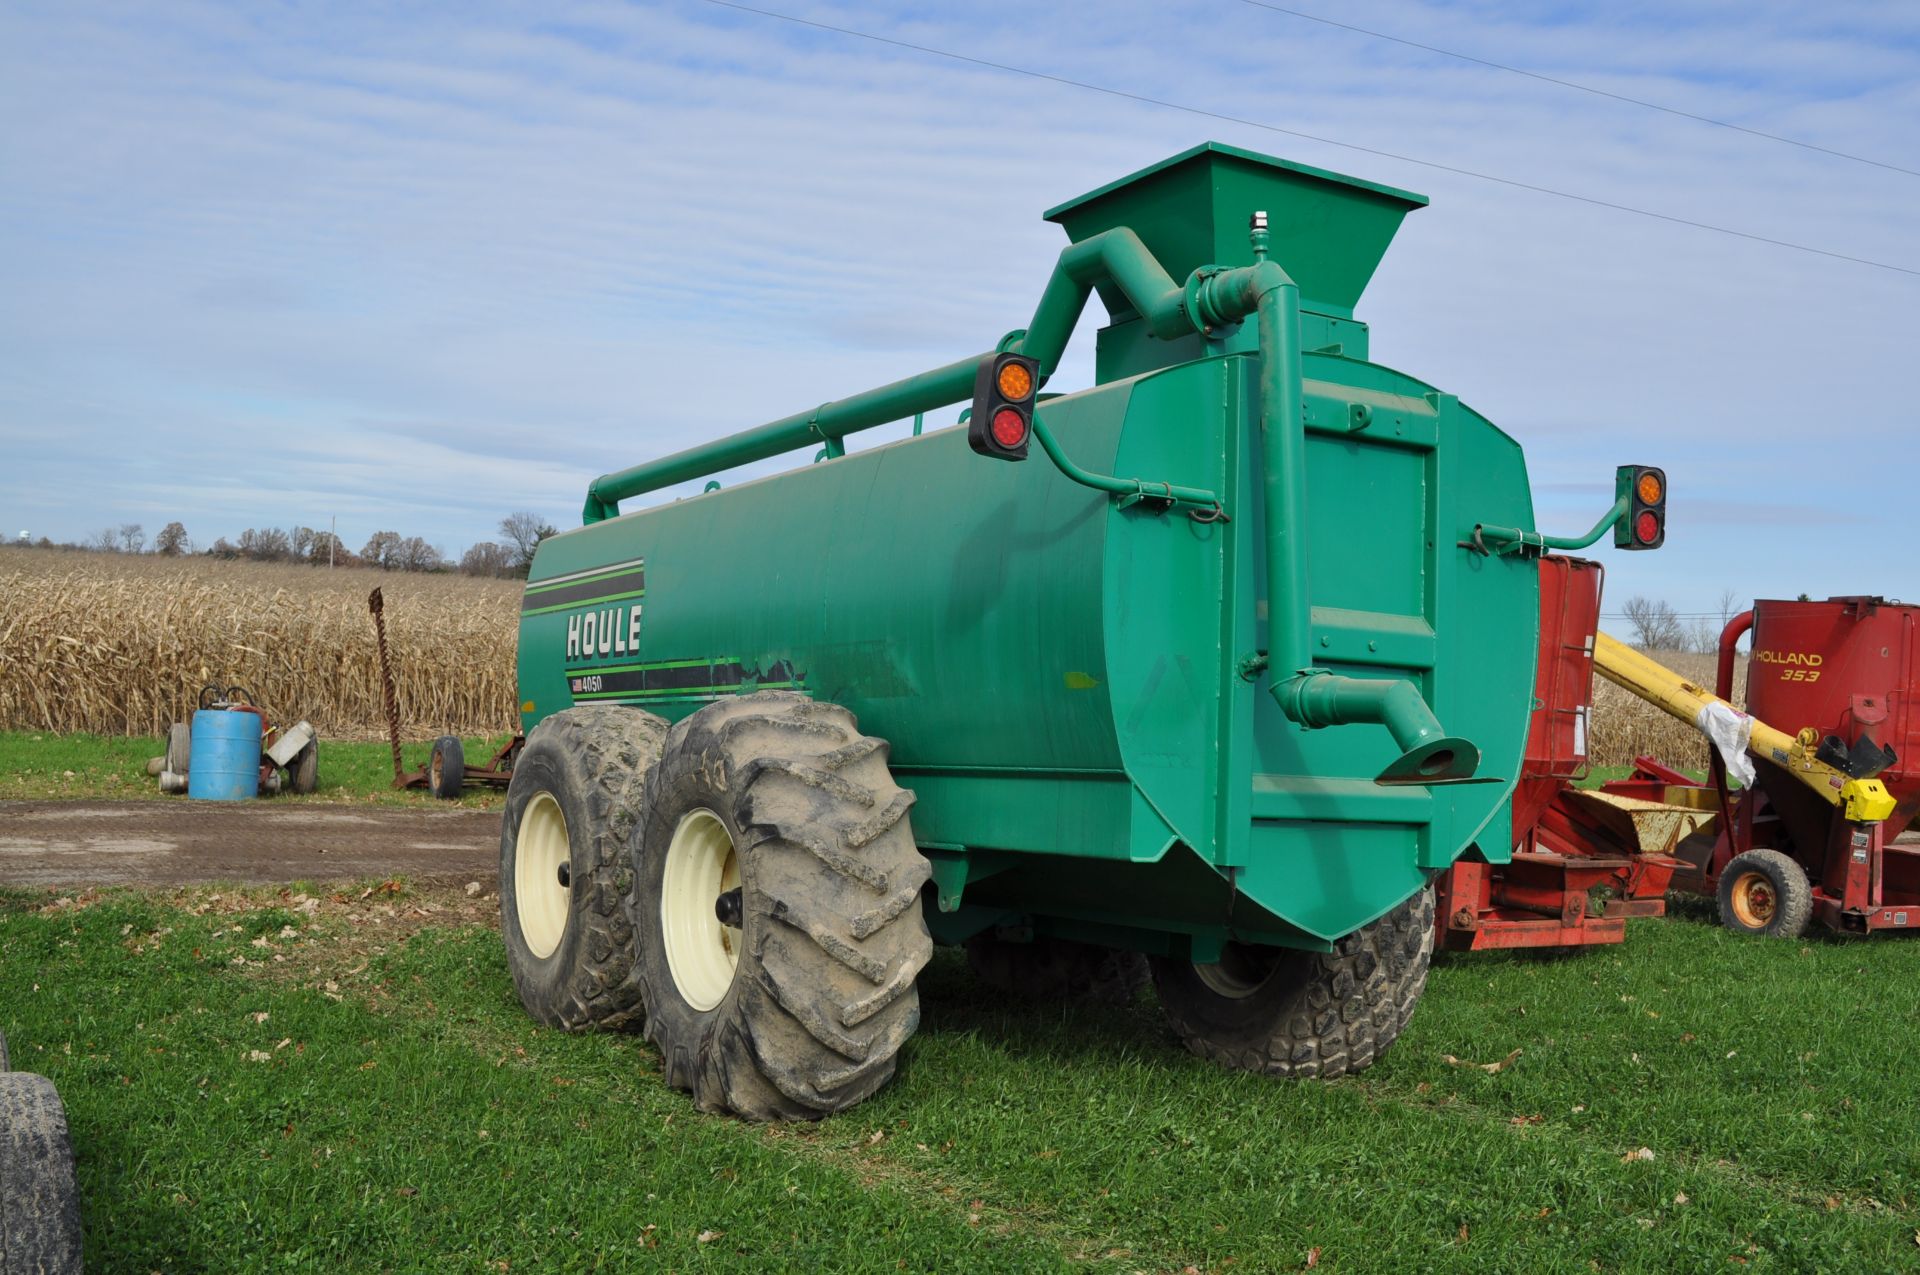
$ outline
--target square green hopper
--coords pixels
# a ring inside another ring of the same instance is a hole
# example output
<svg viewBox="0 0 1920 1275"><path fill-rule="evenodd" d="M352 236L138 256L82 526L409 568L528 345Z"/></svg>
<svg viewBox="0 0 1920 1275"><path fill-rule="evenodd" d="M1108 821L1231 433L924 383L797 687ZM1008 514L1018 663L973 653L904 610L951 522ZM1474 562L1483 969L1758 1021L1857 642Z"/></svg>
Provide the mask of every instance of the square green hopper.
<svg viewBox="0 0 1920 1275"><path fill-rule="evenodd" d="M1426 196L1209 141L1048 210L1044 218L1062 226L1075 243L1115 227L1130 227L1178 284L1200 265L1242 266L1252 263L1248 219L1255 210L1268 212L1272 257L1299 283L1302 310L1337 320L1351 320L1354 307L1407 213L1427 205ZM1139 334L1118 331L1137 315L1122 295L1104 286L1100 292L1114 326L1102 334L1101 380L1142 370ZM1164 365L1201 355L1198 341L1161 343L1146 365Z"/></svg>

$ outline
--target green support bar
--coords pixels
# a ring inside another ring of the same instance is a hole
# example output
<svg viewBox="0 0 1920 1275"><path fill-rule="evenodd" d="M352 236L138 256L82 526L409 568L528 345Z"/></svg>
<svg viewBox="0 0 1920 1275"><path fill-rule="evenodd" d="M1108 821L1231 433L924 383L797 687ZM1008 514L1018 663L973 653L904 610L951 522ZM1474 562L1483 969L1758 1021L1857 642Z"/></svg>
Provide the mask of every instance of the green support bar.
<svg viewBox="0 0 1920 1275"><path fill-rule="evenodd" d="M1586 535L1578 537L1549 536L1516 528L1482 524L1476 525L1474 547L1496 555L1525 550L1579 550L1592 546L1629 511L1629 499L1622 495Z"/></svg>

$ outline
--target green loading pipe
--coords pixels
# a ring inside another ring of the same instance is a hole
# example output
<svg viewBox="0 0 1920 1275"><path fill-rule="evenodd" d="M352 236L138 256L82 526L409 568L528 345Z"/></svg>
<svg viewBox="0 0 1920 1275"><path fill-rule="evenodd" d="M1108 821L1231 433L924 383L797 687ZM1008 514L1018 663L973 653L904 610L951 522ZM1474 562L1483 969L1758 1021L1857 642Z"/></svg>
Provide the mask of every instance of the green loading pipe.
<svg viewBox="0 0 1920 1275"><path fill-rule="evenodd" d="M1266 632L1272 694L1287 717L1307 729L1368 722L1386 727L1404 753L1375 782L1420 784L1464 780L1478 767L1478 749L1466 739L1447 736L1416 686L1406 679L1360 679L1313 668L1309 657L1311 612L1305 552L1305 430L1298 285L1278 264L1265 259L1264 216L1256 217L1256 265L1226 270L1202 267L1180 288L1131 229L1104 230L1063 250L1027 328L1012 348L1040 362L1043 376L1053 373L1093 288L1103 280L1115 286L1161 339L1208 332L1255 314L1260 364L1259 426L1263 447L1262 492L1266 515L1268 610ZM970 399L982 354L593 481L582 516L588 524L613 517L622 499ZM1050 458L1072 477L1062 455L1043 439Z"/></svg>

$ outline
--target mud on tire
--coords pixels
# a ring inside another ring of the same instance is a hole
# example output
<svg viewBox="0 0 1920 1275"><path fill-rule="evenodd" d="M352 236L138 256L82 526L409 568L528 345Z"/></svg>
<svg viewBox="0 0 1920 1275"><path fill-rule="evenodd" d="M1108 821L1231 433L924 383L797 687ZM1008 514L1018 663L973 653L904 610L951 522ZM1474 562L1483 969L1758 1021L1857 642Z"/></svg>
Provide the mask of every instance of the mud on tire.
<svg viewBox="0 0 1920 1275"><path fill-rule="evenodd" d="M692 1094L698 1108L755 1119L814 1119L851 1107L885 1084L920 1017L915 979L932 952L919 898L931 872L913 839L907 816L913 796L893 783L884 741L861 735L847 710L790 692L763 692L717 702L674 725L648 782L632 903L648 1037L660 1049L667 1082ZM737 880L737 928L705 923ZM687 875L705 861L706 876Z"/></svg>
<svg viewBox="0 0 1920 1275"><path fill-rule="evenodd" d="M1434 901L1431 889L1424 889L1381 919L1338 941L1330 954L1230 943L1218 966L1155 957L1151 962L1154 981L1171 1027L1193 1053L1228 1067L1292 1078L1333 1078L1362 1071L1384 1053L1408 1023L1426 982L1433 940Z"/></svg>
<svg viewBox="0 0 1920 1275"><path fill-rule="evenodd" d="M647 773L659 756L667 724L654 715L630 708L601 705L574 708L549 716L534 729L515 764L502 825L500 883L503 935L513 981L524 1006L537 1021L563 1029L635 1027L642 1000L634 974L635 938L624 902L634 878L627 850L641 811Z"/></svg>
<svg viewBox="0 0 1920 1275"><path fill-rule="evenodd" d="M1134 952L1040 934L1025 942L1003 937L990 929L967 940L965 948L970 967L983 984L1022 999L1088 1001L1112 1005L1129 1005L1151 981L1147 959Z"/></svg>
<svg viewBox="0 0 1920 1275"><path fill-rule="evenodd" d="M1807 931L1813 916L1813 892L1805 871L1795 859L1775 849L1759 848L1743 852L1732 859L1720 875L1716 891L1719 918L1725 927L1739 934L1795 939Z"/></svg>

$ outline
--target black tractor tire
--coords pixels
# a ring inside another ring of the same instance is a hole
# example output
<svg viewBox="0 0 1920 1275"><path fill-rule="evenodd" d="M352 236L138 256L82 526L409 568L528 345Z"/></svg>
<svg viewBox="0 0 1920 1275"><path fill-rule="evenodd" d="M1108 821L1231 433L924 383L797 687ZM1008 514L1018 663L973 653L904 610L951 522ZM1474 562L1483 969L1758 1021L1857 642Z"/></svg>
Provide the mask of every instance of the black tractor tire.
<svg viewBox="0 0 1920 1275"><path fill-rule="evenodd" d="M1229 943L1218 966L1196 966L1193 962L1156 957L1150 961L1156 988L1172 1028L1191 1052L1230 1068L1300 1079L1330 1079L1359 1072L1377 1060L1403 1031L1425 986L1433 946L1434 898L1425 888L1387 915L1338 941L1329 954Z"/></svg>
<svg viewBox="0 0 1920 1275"><path fill-rule="evenodd" d="M500 883L503 934L512 980L524 1006L538 1022L567 1030L636 1027L643 1007L635 975L635 935L624 901L634 882L629 847L642 810L647 776L659 757L667 726L663 719L640 710L612 704L571 708L544 719L530 735L514 767L502 825Z"/></svg>
<svg viewBox="0 0 1920 1275"><path fill-rule="evenodd" d="M1147 961L1140 953L1040 934L1025 942L1002 937L989 929L967 940L965 948L970 967L981 981L996 990L1022 999L1087 1001L1110 1005L1131 1004L1152 981Z"/></svg>
<svg viewBox="0 0 1920 1275"><path fill-rule="evenodd" d="M10 1070L10 1059L4 1034L0 1032L0 1073L4 1073Z"/></svg>
<svg viewBox="0 0 1920 1275"><path fill-rule="evenodd" d="M318 739L309 742L295 757L293 763L289 768L290 786L293 793L300 795L309 795L315 792L318 786Z"/></svg>
<svg viewBox="0 0 1920 1275"><path fill-rule="evenodd" d="M1734 857L1720 875L1717 888L1718 913L1724 927L1738 934L1782 938L1799 938L1809 927L1813 913L1813 892L1803 867L1788 855L1772 849L1752 849Z"/></svg>
<svg viewBox="0 0 1920 1275"><path fill-rule="evenodd" d="M170 728L164 769L180 775L189 774L192 732L189 723L173 723Z"/></svg>
<svg viewBox="0 0 1920 1275"><path fill-rule="evenodd" d="M82 1230L73 1154L65 1112L53 1083L45 1077L21 1072L0 1073L0 1275L77 1275L82 1269Z"/></svg>
<svg viewBox="0 0 1920 1275"><path fill-rule="evenodd" d="M464 782L464 751L462 742L457 736L448 735L437 738L432 746L428 769L428 787L433 797L455 801L461 794Z"/></svg>
<svg viewBox="0 0 1920 1275"><path fill-rule="evenodd" d="M716 702L674 725L648 783L631 906L640 942L639 975L646 1006L646 1033L660 1051L667 1082L691 1093L698 1108L758 1120L816 1119L848 1108L874 1093L893 1076L899 1052L920 1022L916 978L932 954L920 898L931 869L915 844L907 815L914 796L893 783L884 740L861 735L851 712L794 692L768 691Z"/></svg>

